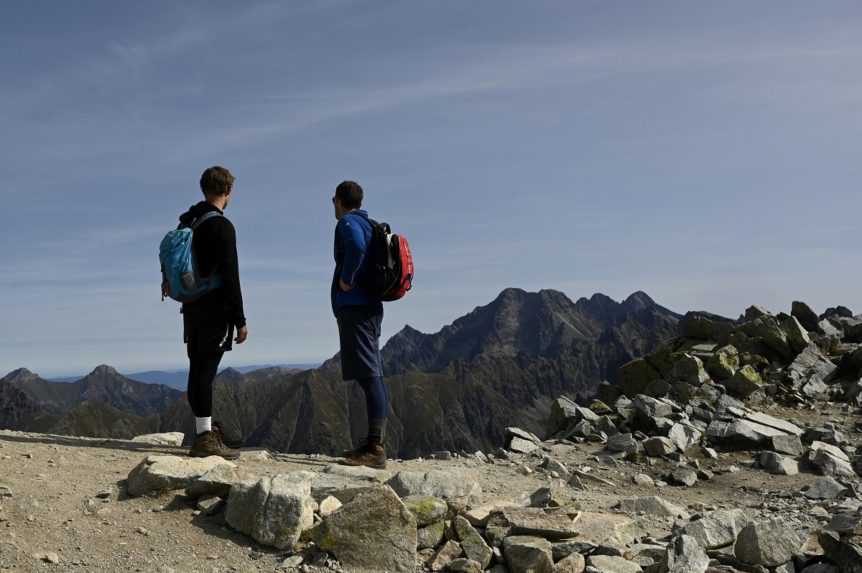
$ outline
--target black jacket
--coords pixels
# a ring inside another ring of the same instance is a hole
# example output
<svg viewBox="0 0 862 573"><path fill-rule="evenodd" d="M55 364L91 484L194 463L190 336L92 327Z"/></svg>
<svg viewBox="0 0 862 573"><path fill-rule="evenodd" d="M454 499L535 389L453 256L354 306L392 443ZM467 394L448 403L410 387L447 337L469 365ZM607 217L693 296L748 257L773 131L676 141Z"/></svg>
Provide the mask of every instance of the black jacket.
<svg viewBox="0 0 862 573"><path fill-rule="evenodd" d="M239 273L235 228L229 220L223 217L212 217L199 226L194 232L192 248L198 273L203 277L216 273L222 278L222 286L204 295L194 302L184 304L182 312L189 318L209 323L227 323L237 328L246 326ZM180 217L180 226L188 226L197 218L211 211L221 212L217 207L202 201L192 207Z"/></svg>

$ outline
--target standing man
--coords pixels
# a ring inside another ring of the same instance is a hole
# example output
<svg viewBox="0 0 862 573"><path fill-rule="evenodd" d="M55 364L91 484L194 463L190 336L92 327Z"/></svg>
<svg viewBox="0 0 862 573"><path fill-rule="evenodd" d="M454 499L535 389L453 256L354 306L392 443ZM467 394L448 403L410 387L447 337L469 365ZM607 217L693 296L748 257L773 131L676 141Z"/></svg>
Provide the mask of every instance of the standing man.
<svg viewBox="0 0 862 573"><path fill-rule="evenodd" d="M226 447L220 425L212 423L213 385L224 352L230 351L233 335L236 328L236 344L242 344L248 336L240 283L235 228L223 214L231 200L235 177L225 167L213 166L203 172L199 183L205 199L193 206L180 217L180 226L193 226L197 220L210 213L194 230L192 246L196 270L201 277L217 276L221 278L221 286L205 294L193 302L183 304L184 338L190 363L187 396L195 418L196 436L190 452L191 457L221 456L226 459L237 459L240 451Z"/></svg>
<svg viewBox="0 0 862 573"><path fill-rule="evenodd" d="M332 307L339 329L342 376L345 381L356 380L365 392L368 417L368 436L366 444L345 454L343 464L355 466L359 465L382 469L386 467L386 453L383 445L389 406L389 391L383 379L382 364L379 346L383 316L383 303L369 295L360 285L371 263L367 254L372 236L372 226L367 212L361 209L364 196L361 186L354 181L345 181L337 186L333 201L337 221L334 250L335 268L331 290Z"/></svg>

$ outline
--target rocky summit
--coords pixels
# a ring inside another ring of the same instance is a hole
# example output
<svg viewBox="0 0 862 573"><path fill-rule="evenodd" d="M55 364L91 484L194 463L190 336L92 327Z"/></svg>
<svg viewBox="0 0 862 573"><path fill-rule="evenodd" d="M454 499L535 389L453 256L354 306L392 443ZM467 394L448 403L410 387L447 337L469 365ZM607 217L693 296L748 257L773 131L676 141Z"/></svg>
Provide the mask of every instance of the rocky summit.
<svg viewBox="0 0 862 573"><path fill-rule="evenodd" d="M517 416L502 425L499 442L487 448L438 448L430 455L391 460L386 470L347 467L322 454L246 448L238 461L188 458L175 435L141 435L125 441L0 430L0 568L24 571L426 571L479 572L821 573L862 572L862 342L856 318L841 307L819 315L797 302L789 315L752 307L736 320L695 312L680 318L677 335L624 362L591 392L561 392L525 419ZM482 343L504 356L512 349L511 337ZM546 352L546 343L533 341L533 352Z"/></svg>

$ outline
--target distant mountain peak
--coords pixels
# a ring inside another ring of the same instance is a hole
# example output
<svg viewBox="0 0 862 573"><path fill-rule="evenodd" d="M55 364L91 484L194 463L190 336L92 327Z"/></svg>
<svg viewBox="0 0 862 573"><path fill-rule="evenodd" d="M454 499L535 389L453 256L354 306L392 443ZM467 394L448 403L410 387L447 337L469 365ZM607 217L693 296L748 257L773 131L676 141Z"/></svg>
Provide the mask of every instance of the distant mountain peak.
<svg viewBox="0 0 862 573"><path fill-rule="evenodd" d="M639 290L631 294L628 298L623 301L622 305L628 307L644 308L656 306L657 303L647 294L644 292Z"/></svg>
<svg viewBox="0 0 862 573"><path fill-rule="evenodd" d="M39 376L26 368L21 368L14 370L6 375L2 380L9 382L26 382L35 380L39 379Z"/></svg>
<svg viewBox="0 0 862 573"><path fill-rule="evenodd" d="M118 371L114 368L105 364L103 364L96 367L90 374L90 376L115 376L120 375Z"/></svg>

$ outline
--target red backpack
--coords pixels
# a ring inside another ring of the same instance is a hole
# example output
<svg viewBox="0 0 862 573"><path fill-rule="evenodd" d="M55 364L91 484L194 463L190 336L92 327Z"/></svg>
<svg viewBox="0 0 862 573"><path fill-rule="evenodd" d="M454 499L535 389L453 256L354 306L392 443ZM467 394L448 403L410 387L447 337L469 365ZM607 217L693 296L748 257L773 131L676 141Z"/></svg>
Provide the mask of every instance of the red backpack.
<svg viewBox="0 0 862 573"><path fill-rule="evenodd" d="M394 301L403 298L411 289L414 276L414 265L412 255L408 241L404 236L393 234L390 227L387 223L378 223L372 220L372 235L367 254L371 259L363 286L368 293L383 301Z"/></svg>

